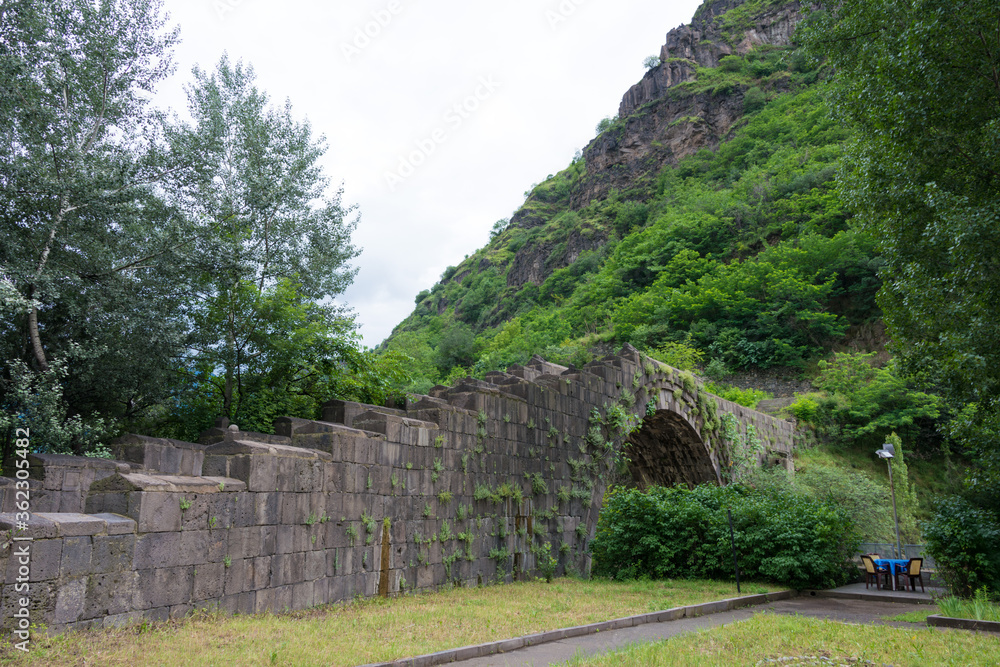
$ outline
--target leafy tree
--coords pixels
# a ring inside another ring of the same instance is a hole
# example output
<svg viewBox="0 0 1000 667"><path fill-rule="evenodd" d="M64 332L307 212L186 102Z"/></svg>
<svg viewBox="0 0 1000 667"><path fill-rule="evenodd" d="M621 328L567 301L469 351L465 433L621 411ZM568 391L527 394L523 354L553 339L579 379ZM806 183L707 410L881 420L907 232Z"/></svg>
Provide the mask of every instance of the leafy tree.
<svg viewBox="0 0 1000 667"><path fill-rule="evenodd" d="M469 326L461 322L455 322L443 332L436 350L436 364L441 375L446 375L454 367L466 367L472 364L475 358L475 335Z"/></svg>
<svg viewBox="0 0 1000 667"><path fill-rule="evenodd" d="M902 2L898 0L840 0L828 3L800 33L815 53L825 57L836 69L836 83L831 92L833 111L855 131L847 150L842 192L860 222L880 243L886 265L879 301L904 370L939 384L955 401L995 404L1000 393L1000 335L995 325L1000 317L1000 267L996 250L1000 245L1000 41L1000 7L992 0Z"/></svg>
<svg viewBox="0 0 1000 667"><path fill-rule="evenodd" d="M596 127L596 133L599 135L611 128L616 123L618 119L617 115L606 117L599 121Z"/></svg>
<svg viewBox="0 0 1000 667"><path fill-rule="evenodd" d="M191 359L218 394L221 413L234 420L243 410L243 401L264 391L296 386L305 394L319 376L333 372L337 359L353 354L346 338L352 329L346 316L328 301L348 286L355 272L347 262L359 253L349 242L354 223L345 219L351 211L340 204L341 191L328 195L329 182L317 162L326 149L322 138L314 139L309 125L292 118L290 103L274 109L265 93L255 87L253 69L223 57L212 74L195 67L193 84L187 89L193 125L177 120L166 132L172 150L189 168L179 172L171 182L176 204L192 222L203 241L191 261L199 275L189 317L192 324Z"/></svg>
<svg viewBox="0 0 1000 667"><path fill-rule="evenodd" d="M903 371L939 388L960 413L949 429L978 458L967 479L971 500L993 508L1000 491L1000 438L996 438L1000 403L1000 257L1000 31L1000 7L992 0L902 2L898 0L850 0L828 4L801 33L814 53L827 58L838 71L831 98L834 112L854 130L855 139L848 145L842 189L846 202L858 212L858 221L879 240L886 264L879 299ZM986 543L994 552L998 525L995 514L957 498L941 503L925 532L941 567L954 573L951 584L967 595L987 571L995 586L996 563L982 551Z"/></svg>
<svg viewBox="0 0 1000 667"><path fill-rule="evenodd" d="M183 245L183 222L158 200L155 188L163 183L165 165L155 145L157 135L147 100L154 85L171 71L170 56L178 31L164 29L160 1L146 0L95 3L84 0L54 0L50 2L5 2L0 8L0 278L5 295L0 337L6 370L0 380L0 402L14 421L34 420L33 444L42 450L79 451L93 444L104 431L102 420L88 417L96 411L116 419L133 419L163 398L170 358L178 349L181 331L170 314L176 309L183 283L176 271L176 250ZM10 451L9 431L0 434L6 455Z"/></svg>
<svg viewBox="0 0 1000 667"><path fill-rule="evenodd" d="M510 218L504 218L496 221L492 226L489 237L490 241L501 235L510 225Z"/></svg>
<svg viewBox="0 0 1000 667"><path fill-rule="evenodd" d="M977 588L984 586L992 593L1000 592L1000 556L996 546L1000 540L1000 518L994 513L973 504L958 495L940 500L931 520L924 524L924 533L930 554L935 560L953 594L962 597L971 597Z"/></svg>
<svg viewBox="0 0 1000 667"><path fill-rule="evenodd" d="M911 439L917 439L923 426L927 426L940 416L943 406L939 396L914 390L898 372L893 361L883 369L873 365L874 353L836 353L832 362L819 361L820 372L814 382L817 387L826 391L828 396L820 401L818 419L826 422L827 429L834 428L839 436L856 443L867 442L872 445L898 430Z"/></svg>

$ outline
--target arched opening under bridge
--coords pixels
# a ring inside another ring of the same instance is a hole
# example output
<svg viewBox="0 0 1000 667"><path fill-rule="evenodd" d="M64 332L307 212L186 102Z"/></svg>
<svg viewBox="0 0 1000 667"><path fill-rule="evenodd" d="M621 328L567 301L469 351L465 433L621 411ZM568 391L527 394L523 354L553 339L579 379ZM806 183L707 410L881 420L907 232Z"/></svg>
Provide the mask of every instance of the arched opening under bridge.
<svg viewBox="0 0 1000 667"><path fill-rule="evenodd" d="M707 482L721 482L717 464L701 436L685 416L670 410L661 409L644 419L641 428L627 438L627 454L631 460L630 466L633 482L641 488L657 485L672 486L678 484L692 486Z"/></svg>

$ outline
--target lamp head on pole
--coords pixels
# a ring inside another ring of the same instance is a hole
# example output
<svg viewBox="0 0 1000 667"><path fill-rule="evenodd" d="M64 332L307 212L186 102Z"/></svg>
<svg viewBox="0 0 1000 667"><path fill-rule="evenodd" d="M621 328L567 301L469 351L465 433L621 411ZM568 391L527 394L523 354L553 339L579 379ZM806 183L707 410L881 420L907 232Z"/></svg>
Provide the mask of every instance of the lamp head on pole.
<svg viewBox="0 0 1000 667"><path fill-rule="evenodd" d="M892 443L886 442L881 449L877 450L876 453L880 458L885 459L890 459L894 457L894 447Z"/></svg>

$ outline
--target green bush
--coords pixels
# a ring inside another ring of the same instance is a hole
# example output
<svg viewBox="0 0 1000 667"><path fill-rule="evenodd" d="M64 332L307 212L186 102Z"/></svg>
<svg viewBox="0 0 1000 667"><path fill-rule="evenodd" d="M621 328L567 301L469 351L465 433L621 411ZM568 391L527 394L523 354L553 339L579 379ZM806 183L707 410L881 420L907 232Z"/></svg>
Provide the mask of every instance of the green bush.
<svg viewBox="0 0 1000 667"><path fill-rule="evenodd" d="M748 89L744 94L743 102L744 106L744 113L750 113L756 111L764 107L767 103L767 94L760 88L755 86Z"/></svg>
<svg viewBox="0 0 1000 667"><path fill-rule="evenodd" d="M894 542L895 538L890 491L866 474L846 467L809 465L795 472L793 483L802 491L817 499L834 504L846 510L853 520L857 530L864 540L870 542ZM901 506L900 521L904 541L916 542L921 536L905 529L911 525L915 528L915 519Z"/></svg>
<svg viewBox="0 0 1000 667"><path fill-rule="evenodd" d="M726 72L738 72L742 70L744 66L744 60L741 56L735 55L727 55L720 58L720 68Z"/></svg>
<svg viewBox="0 0 1000 667"><path fill-rule="evenodd" d="M941 398L937 395L916 391L898 371L893 361L881 369L873 365L875 353L835 353L833 362L819 361L820 373L813 384L828 393L828 399L820 402L816 420L828 426L832 425L842 437L856 445L873 445L880 442L891 432L896 431L909 442L918 442L922 425L931 425L939 416L943 406Z"/></svg>
<svg viewBox="0 0 1000 667"><path fill-rule="evenodd" d="M649 352L650 356L669 365L681 370L695 370L701 365L703 358L703 352L684 342L674 342L668 341L663 343L660 347Z"/></svg>
<svg viewBox="0 0 1000 667"><path fill-rule="evenodd" d="M815 421L820 407L818 403L808 396L802 396L790 405L789 409L798 420L811 423Z"/></svg>
<svg viewBox="0 0 1000 667"><path fill-rule="evenodd" d="M976 589L984 587L994 593L1000 591L1000 521L994 513L976 507L962 497L956 496L940 500L931 519L922 525L928 554L933 557L941 574L955 596L970 598Z"/></svg>
<svg viewBox="0 0 1000 667"><path fill-rule="evenodd" d="M768 392L751 388L743 389L738 387L719 384L710 382L705 385L706 390L722 398L755 410L759 401L773 398L773 395Z"/></svg>
<svg viewBox="0 0 1000 667"><path fill-rule="evenodd" d="M788 489L773 488L763 491L737 485L722 487L706 484L690 490L683 487L653 487L648 490L613 488L607 496L591 548L594 558L593 574L620 579L643 577L664 578L730 578L733 574L727 509L732 510L735 537L741 576L750 579L765 579L797 588L836 586L856 575L848 560L857 551L859 540L847 511L832 503L814 500Z"/></svg>

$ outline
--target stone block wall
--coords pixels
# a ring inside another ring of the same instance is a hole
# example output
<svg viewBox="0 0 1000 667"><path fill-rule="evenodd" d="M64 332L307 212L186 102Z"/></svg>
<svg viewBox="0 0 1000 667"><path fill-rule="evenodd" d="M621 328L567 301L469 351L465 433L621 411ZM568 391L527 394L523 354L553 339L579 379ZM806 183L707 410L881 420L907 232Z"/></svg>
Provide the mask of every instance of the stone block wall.
<svg viewBox="0 0 1000 667"><path fill-rule="evenodd" d="M275 422L276 435L246 434L220 423L202 445L128 435L113 446L119 462L72 458L40 458L32 488L62 480L57 507L34 507L26 530L19 530L15 514L0 514L0 530L31 542L9 540L0 553L0 571L7 574L0 600L8 620L21 565L14 551L30 543L30 599L34 618L57 630L175 617L204 606L245 613L302 608L362 596L393 594L451 584L473 586L538 574L538 567L554 557L557 573L589 571L588 546L607 484L621 472L619 455L625 443L652 461L646 470L651 480L718 481L728 454L712 414L728 410L744 425L752 423L769 446L762 459L782 461L791 451L792 426L700 392L685 376L626 347L622 354L574 370L538 360L478 379L468 378L451 387L438 386L399 409L332 400L324 409L325 422L283 417ZM629 436L630 427L644 418L643 427Z"/></svg>

